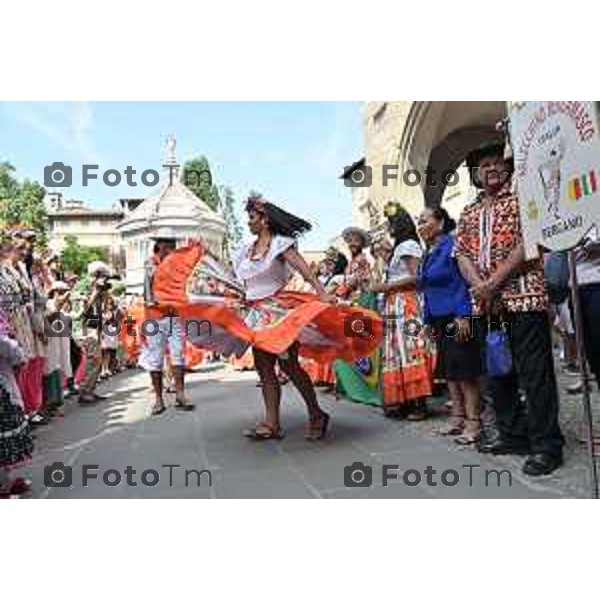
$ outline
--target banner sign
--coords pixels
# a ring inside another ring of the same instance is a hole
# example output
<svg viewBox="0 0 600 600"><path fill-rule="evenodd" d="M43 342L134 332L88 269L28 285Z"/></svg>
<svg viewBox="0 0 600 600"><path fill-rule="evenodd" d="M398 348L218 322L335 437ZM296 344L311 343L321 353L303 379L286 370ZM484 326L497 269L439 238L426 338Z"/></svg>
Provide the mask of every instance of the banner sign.
<svg viewBox="0 0 600 600"><path fill-rule="evenodd" d="M513 151L523 233L527 258L538 256L538 244L550 250L565 250L575 247L594 225L600 222L600 103L591 101L533 101L529 102L513 102L509 103L510 134Z"/></svg>

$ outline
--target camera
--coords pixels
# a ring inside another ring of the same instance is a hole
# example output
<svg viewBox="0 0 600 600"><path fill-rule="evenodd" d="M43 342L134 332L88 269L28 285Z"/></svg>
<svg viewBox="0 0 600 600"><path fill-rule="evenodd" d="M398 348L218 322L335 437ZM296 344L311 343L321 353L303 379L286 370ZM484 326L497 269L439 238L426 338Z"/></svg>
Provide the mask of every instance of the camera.
<svg viewBox="0 0 600 600"><path fill-rule="evenodd" d="M44 320L44 335L49 338L59 338L63 337L67 338L72 335L72 321L71 317L59 312L46 316Z"/></svg>
<svg viewBox="0 0 600 600"><path fill-rule="evenodd" d="M344 485L350 488L354 487L367 488L372 486L372 467L368 466L361 462L353 462L351 465L344 467Z"/></svg>
<svg viewBox="0 0 600 600"><path fill-rule="evenodd" d="M370 166L366 165L356 168L351 165L344 167L344 173L348 172L348 176L344 177L344 185L351 188L362 187L370 187L372 184L372 169Z"/></svg>
<svg viewBox="0 0 600 600"><path fill-rule="evenodd" d="M107 277L99 277L95 282L96 287L100 290L103 291L109 291L112 286Z"/></svg>
<svg viewBox="0 0 600 600"><path fill-rule="evenodd" d="M372 318L361 312L356 312L344 318L344 335L347 337L359 337L369 339L373 338L372 329Z"/></svg>
<svg viewBox="0 0 600 600"><path fill-rule="evenodd" d="M63 465L65 464L59 461L58 461L44 467L44 485L47 487L66 487L64 488L72 487L72 467Z"/></svg>
<svg viewBox="0 0 600 600"><path fill-rule="evenodd" d="M70 187L72 184L72 167L68 166L61 162L55 162L50 165L44 167L44 185L47 187Z"/></svg>
<svg viewBox="0 0 600 600"><path fill-rule="evenodd" d="M96 287L101 291L109 291L112 287L112 281L116 281L120 280L120 277L116 275L100 275L96 277L95 283Z"/></svg>

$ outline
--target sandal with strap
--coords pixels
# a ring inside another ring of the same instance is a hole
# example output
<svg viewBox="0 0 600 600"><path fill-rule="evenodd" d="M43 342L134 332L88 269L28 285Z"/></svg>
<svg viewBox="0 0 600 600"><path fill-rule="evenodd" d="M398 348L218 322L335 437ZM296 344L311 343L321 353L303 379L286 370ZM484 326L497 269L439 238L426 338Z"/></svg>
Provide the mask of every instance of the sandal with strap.
<svg viewBox="0 0 600 600"><path fill-rule="evenodd" d="M460 436L456 437L454 441L459 445L463 446L467 446L474 445L478 443L480 439L480 425L479 421L473 420L467 420L465 424L465 428L463 432Z"/></svg>
<svg viewBox="0 0 600 600"><path fill-rule="evenodd" d="M281 439L284 437L283 430L279 427L274 428L269 424L265 422L262 422L251 428L243 431L243 436L256 441L260 441L274 439Z"/></svg>
<svg viewBox="0 0 600 600"><path fill-rule="evenodd" d="M454 442L459 445L464 446L476 445L479 441L480 437L479 434L474 434L464 433L454 439Z"/></svg>
<svg viewBox="0 0 600 600"><path fill-rule="evenodd" d="M442 427L437 431L438 435L445 436L457 436L462 434L464 430L465 425L462 419L459 421L456 417L455 419L451 418L449 423Z"/></svg>
<svg viewBox="0 0 600 600"><path fill-rule="evenodd" d="M319 417L314 419L310 419L309 424L309 430L305 437L309 441L320 441L325 437L329 423L330 419L330 415L322 410Z"/></svg>
<svg viewBox="0 0 600 600"><path fill-rule="evenodd" d="M175 408L178 410L188 412L193 411L196 409L196 405L191 403L186 400L176 400L175 403Z"/></svg>
<svg viewBox="0 0 600 600"><path fill-rule="evenodd" d="M406 417L407 421L417 422L426 420L430 417L430 413L426 409L422 409L418 409L413 411L409 413Z"/></svg>
<svg viewBox="0 0 600 600"><path fill-rule="evenodd" d="M156 404L152 407L151 414L153 416L157 416L163 413L167 410L165 404Z"/></svg>
<svg viewBox="0 0 600 600"><path fill-rule="evenodd" d="M152 408L151 415L154 416L160 415L166 411L166 407L164 403L156 403Z"/></svg>

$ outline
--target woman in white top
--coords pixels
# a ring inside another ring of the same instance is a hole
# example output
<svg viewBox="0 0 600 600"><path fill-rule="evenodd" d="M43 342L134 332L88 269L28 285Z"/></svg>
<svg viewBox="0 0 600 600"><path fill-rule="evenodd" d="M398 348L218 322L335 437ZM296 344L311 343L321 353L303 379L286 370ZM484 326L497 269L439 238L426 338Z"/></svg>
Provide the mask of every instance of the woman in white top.
<svg viewBox="0 0 600 600"><path fill-rule="evenodd" d="M268 299L273 298L286 287L295 269L313 287L323 302L333 302L334 298L330 296L298 252L296 237L311 229L310 224L261 199L250 198L247 205L249 231L257 237L239 252L234 261L234 270L237 278L244 282L246 301L256 302L246 317L246 323L255 328L274 325L285 317L288 311L277 302L269 303ZM284 353L274 354L253 346L254 364L262 383L262 390L266 413L264 421L243 433L248 437L259 440L283 437L280 422L280 403L281 391L276 372L277 363L302 395L308 409L309 423L307 439L314 441L322 439L325 435L330 416L319 407L314 388L309 376L298 362L298 342L296 341Z"/></svg>
<svg viewBox="0 0 600 600"><path fill-rule="evenodd" d="M384 283L373 286L372 291L384 294L384 317L386 321L383 357L382 382L382 396L385 411L413 420L421 420L427 416L425 398L431 395L433 386L434 346L424 328L421 296L416 291L417 272L423 254L414 222L408 213L397 203L388 203L385 208L391 235L394 241L394 249L385 271Z"/></svg>
<svg viewBox="0 0 600 600"><path fill-rule="evenodd" d="M308 440L321 440L326 433L330 417L319 407L311 380L298 361L298 355L326 363L339 358L349 361L371 354L383 337L383 322L374 312L369 316L373 326L364 334L348 331L347 323L353 320L354 312L351 307L336 305L334 296L329 295L299 253L296 239L311 228L309 223L260 198L250 198L246 206L249 228L255 239L240 250L232 261L236 280L215 261L204 243L193 242L172 252L156 269L152 286L154 296L162 306L173 308L185 318L188 338L194 345L207 348L224 356L242 356L249 346L253 348L255 366L261 378L266 412L265 420L246 432L247 437L258 440L282 437L279 412L280 386L274 371L277 363L301 394L307 406L309 417ZM314 288L316 294L289 290L287 286L295 270ZM209 276L221 281L224 289L220 292L196 295L193 289L204 289L201 281Z"/></svg>

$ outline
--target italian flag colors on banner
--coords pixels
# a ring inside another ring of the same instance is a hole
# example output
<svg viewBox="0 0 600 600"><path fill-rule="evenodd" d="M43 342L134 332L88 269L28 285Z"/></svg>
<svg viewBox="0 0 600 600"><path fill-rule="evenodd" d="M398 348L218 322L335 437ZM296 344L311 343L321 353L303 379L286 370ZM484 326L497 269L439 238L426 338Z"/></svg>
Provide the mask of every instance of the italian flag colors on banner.
<svg viewBox="0 0 600 600"><path fill-rule="evenodd" d="M598 185L597 183L598 179L595 171L592 170L588 173L570 180L568 186L568 191L569 199L573 201L578 200L584 196L588 196L594 193L598 190Z"/></svg>

